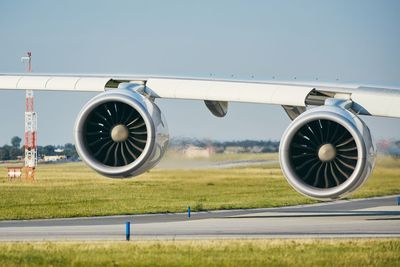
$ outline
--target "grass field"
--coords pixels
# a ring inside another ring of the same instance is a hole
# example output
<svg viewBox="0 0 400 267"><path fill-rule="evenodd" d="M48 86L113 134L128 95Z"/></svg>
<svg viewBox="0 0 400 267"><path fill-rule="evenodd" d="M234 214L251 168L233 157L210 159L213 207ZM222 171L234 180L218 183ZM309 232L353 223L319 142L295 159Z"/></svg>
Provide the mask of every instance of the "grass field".
<svg viewBox="0 0 400 267"><path fill-rule="evenodd" d="M109 215L168 212L184 212L189 205L193 211L220 209L269 207L310 203L316 202L298 194L288 185L281 172L277 163L242 168L222 169L202 169L194 170L154 169L134 179L118 180L105 178L95 173L81 163L39 165L37 172L37 178L35 182L8 181L5 176L7 171L3 168L0 184L0 219L22 219ZM355 193L352 197L380 196L400 193L400 161L385 157L378 160L377 168L372 176L362 189ZM276 154L270 155L234 155L218 156L210 161L219 161L245 159L277 158Z"/></svg>
<svg viewBox="0 0 400 267"><path fill-rule="evenodd" d="M0 266L101 266L253 266L351 266L400 266L400 239L381 239L367 240L359 239L357 240L231 240L209 241L161 241L121 242L56 242L22 243L0 243Z"/></svg>

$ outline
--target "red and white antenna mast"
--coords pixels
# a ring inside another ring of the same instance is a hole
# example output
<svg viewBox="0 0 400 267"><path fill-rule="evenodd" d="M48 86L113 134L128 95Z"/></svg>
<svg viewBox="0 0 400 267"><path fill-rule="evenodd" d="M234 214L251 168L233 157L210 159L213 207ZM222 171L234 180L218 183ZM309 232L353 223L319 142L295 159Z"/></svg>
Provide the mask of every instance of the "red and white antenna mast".
<svg viewBox="0 0 400 267"><path fill-rule="evenodd" d="M35 169L37 165L37 115L34 109L34 95L32 90L26 90L26 99L25 122L25 172L26 178L30 180L34 180ZM21 58L22 62L28 62L27 70L28 74L32 72L32 53L27 51L27 56Z"/></svg>

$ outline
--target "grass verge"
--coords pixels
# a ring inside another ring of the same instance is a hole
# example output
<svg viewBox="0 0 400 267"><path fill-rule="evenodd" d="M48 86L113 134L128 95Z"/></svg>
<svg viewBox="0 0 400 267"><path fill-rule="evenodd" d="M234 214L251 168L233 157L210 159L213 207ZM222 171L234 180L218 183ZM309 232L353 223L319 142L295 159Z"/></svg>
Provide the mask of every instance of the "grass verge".
<svg viewBox="0 0 400 267"><path fill-rule="evenodd" d="M398 266L400 262L400 239L354 239L352 240L228 240L206 241L155 241L121 242L60 242L16 243L0 243L0 266L99 266L342 266Z"/></svg>
<svg viewBox="0 0 400 267"><path fill-rule="evenodd" d="M268 164L241 168L223 169L204 169L192 170L154 169L136 178L122 180L105 178L95 173L81 163L42 165L37 169L37 180L31 183L18 181L10 182L3 176L0 181L0 219L23 219L110 215L169 212L184 212L189 205L193 211L223 209L271 207L312 203L316 202L300 195L291 188L283 177L278 164ZM361 197L380 196L400 193L400 161L386 157L378 159L377 167L364 187L351 196L356 198ZM268 155L268 160L275 156ZM229 157L238 158L235 154ZM257 154L257 159L262 157Z"/></svg>

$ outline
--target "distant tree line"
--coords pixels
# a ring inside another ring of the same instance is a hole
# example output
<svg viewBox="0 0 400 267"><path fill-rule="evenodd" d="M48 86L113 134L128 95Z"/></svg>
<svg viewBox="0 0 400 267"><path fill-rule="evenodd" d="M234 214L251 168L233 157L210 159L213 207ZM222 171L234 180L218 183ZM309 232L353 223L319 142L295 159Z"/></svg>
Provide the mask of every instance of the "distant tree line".
<svg viewBox="0 0 400 267"><path fill-rule="evenodd" d="M24 154L24 150L25 149L21 148L21 141L22 141L20 137L19 137L16 136L11 139L11 145L5 145L1 147L0 148L0 159L1 161L6 160L13 160L17 159L17 157L22 155Z"/></svg>
<svg viewBox="0 0 400 267"><path fill-rule="evenodd" d="M43 146L38 146L37 151L38 149L38 158L42 158L44 156L65 155L69 159L77 159L78 155L74 145L70 143L68 143L62 146L58 145L58 146L49 145ZM21 143L22 139L18 136L14 136L11 140L11 145L6 144L0 148L0 161L11 160L17 160L19 156L23 158L25 149L23 146L21 148ZM59 150L61 152L55 152Z"/></svg>

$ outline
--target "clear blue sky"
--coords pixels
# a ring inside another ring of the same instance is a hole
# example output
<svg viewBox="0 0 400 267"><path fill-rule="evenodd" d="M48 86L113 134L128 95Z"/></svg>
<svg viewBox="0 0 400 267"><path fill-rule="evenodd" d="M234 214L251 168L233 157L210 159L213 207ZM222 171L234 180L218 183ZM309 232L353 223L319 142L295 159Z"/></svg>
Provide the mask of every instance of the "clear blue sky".
<svg viewBox="0 0 400 267"><path fill-rule="evenodd" d="M270 79L273 75L278 79L287 80L295 77L299 80L312 80L318 77L320 81L349 81L400 86L400 1L355 1L263 1L112 1L53 1L49 0L17 1L0 1L0 72L24 72L24 66L19 60L28 49L33 52L34 72L59 73L107 73L150 74L207 77L211 73L220 78L250 78L253 74L256 79ZM255 104L232 104L226 119L215 119L200 101L159 100L159 105L164 112L169 124L171 136L181 136L220 139L279 139L289 121L281 107ZM41 92L36 94L36 104L39 120L39 144L61 144L72 141L72 129L76 115L84 103L94 95L83 93L57 93ZM24 92L0 91L1 119L0 144L7 143L13 135L23 135ZM380 118L365 118L376 138L400 138L400 120Z"/></svg>

